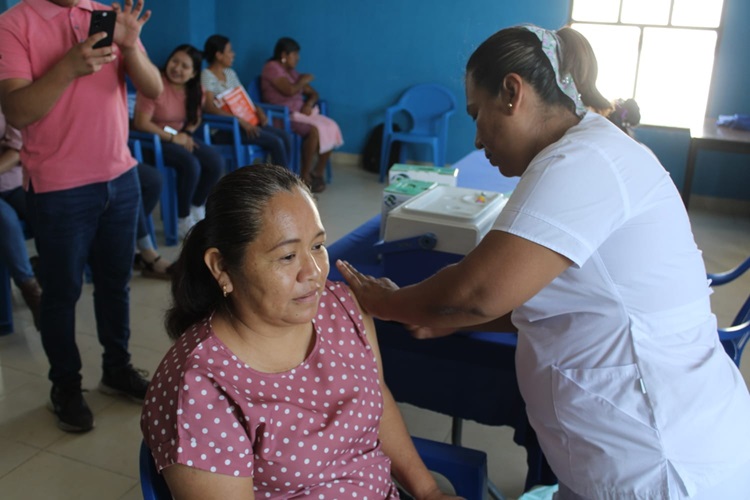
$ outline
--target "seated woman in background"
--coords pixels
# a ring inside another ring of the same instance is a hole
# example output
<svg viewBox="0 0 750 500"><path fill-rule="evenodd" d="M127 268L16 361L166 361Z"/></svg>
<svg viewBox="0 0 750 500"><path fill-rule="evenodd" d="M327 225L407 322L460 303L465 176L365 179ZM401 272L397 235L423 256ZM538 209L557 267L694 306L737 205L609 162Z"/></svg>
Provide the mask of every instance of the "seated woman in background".
<svg viewBox="0 0 750 500"><path fill-rule="evenodd" d="M231 43L227 37L220 35L213 35L205 41L204 52L208 67L201 72L201 81L205 94L204 109L205 113L227 116L233 116L229 112L217 106L216 96L242 85L235 71L231 68L235 55ZM260 106L254 106L259 121L257 125L253 125L242 119L238 118L243 134L243 143L257 145L269 151L272 162L278 165L289 167L292 154L292 140L288 133L281 129L275 128L268 123L268 119ZM216 135L215 142L220 143L228 143L231 139L219 131Z"/></svg>
<svg viewBox="0 0 750 500"><path fill-rule="evenodd" d="M204 216L204 204L210 190L224 172L224 160L216 150L192 135L201 123L201 104L203 95L198 74L202 60L201 53L195 47L185 44L177 47L169 57L162 71L164 90L157 99L148 99L138 92L134 114L134 127L138 130L159 135L162 141L164 163L177 171L178 235L182 239L194 224Z"/></svg>
<svg viewBox="0 0 750 500"><path fill-rule="evenodd" d="M263 100L268 103L287 106L291 110L292 130L304 138L302 149L302 162L300 175L315 194L325 189L324 171L332 150L344 144L339 125L333 120L320 114L317 106L318 94L309 84L315 77L311 74L301 74L296 71L299 56L300 46L294 39L284 37L278 40L275 46L273 56L263 67L261 78L261 87ZM317 162L313 168L313 162L317 153Z"/></svg>
<svg viewBox="0 0 750 500"><path fill-rule="evenodd" d="M34 325L38 331L41 295L42 291L33 271L26 247L25 237L21 221L26 217L26 195L22 185L22 171L19 152L22 144L21 133L7 124L4 115L0 110L0 236L0 262L8 268L12 280L21 291L23 299L32 313Z"/></svg>
<svg viewBox="0 0 750 500"><path fill-rule="evenodd" d="M324 230L312 194L297 176L281 166L261 165L232 172L219 181L207 202L206 218L195 226L184 243L172 283L173 306L167 313L166 328L176 342L159 365L146 396L141 423L144 438L175 499L246 498L399 498L390 474L419 499L457 498L442 494L415 449L394 400L384 383L373 319L363 313L345 285L326 281L329 269Z"/></svg>

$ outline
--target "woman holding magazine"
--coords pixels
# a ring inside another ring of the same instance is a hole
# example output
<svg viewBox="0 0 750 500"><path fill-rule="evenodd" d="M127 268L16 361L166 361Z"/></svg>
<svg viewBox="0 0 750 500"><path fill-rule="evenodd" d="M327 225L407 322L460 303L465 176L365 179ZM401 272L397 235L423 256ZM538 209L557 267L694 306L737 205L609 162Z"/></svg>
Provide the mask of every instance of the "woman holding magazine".
<svg viewBox="0 0 750 500"><path fill-rule="evenodd" d="M240 89L247 95L236 73L231 67L235 56L231 43L227 37L216 34L206 40L203 53L209 66L201 72L201 83L205 92L204 112L208 113L226 116L233 116L230 112L223 109L217 104L217 98L234 89ZM253 123L238 117L239 122L242 128L244 143L257 145L269 151L272 163L287 167L291 158L292 144L290 136L283 130L275 128L268 123L268 119L260 106L256 106L250 101L254 109L257 121ZM229 137L223 138L220 130L212 141L217 143L230 142Z"/></svg>
<svg viewBox="0 0 750 500"><path fill-rule="evenodd" d="M164 90L157 99L149 99L138 92L134 115L134 127L138 130L159 135L161 139L165 164L177 171L178 235L182 240L191 227L205 216L204 205L209 192L224 171L224 160L216 150L193 136L201 121L201 106L203 94L198 73L202 60L201 52L191 45L183 44L173 50L162 70Z"/></svg>

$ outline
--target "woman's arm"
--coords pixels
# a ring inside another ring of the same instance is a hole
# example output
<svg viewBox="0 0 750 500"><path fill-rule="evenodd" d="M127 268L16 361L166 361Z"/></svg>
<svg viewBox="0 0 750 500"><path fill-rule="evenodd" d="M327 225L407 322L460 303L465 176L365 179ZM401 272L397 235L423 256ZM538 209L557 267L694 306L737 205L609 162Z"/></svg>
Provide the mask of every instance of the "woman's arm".
<svg viewBox="0 0 750 500"><path fill-rule="evenodd" d="M300 74L299 77L295 83L290 82L288 78L283 76L270 80L271 84L281 93L286 96L291 97L303 92L305 89L314 78L313 74Z"/></svg>
<svg viewBox="0 0 750 500"><path fill-rule="evenodd" d="M210 472L179 464L175 464L165 468L162 472L167 483L172 497L177 500L254 500L253 483L252 477L235 477Z"/></svg>
<svg viewBox="0 0 750 500"><path fill-rule="evenodd" d="M230 117L234 115L229 112L215 105L215 99L216 95L211 91L205 90L204 93L205 95L205 99L203 103L203 111L208 114L211 114Z"/></svg>
<svg viewBox="0 0 750 500"><path fill-rule="evenodd" d="M139 109L137 103L134 113L133 125L135 129L141 131L158 135L162 141L168 143L173 142L184 147L192 153L194 147L194 143L191 134L183 131L175 135L168 132L153 122L153 113Z"/></svg>
<svg viewBox="0 0 750 500"><path fill-rule="evenodd" d="M525 239L503 231L492 230L486 235L477 247L458 263L444 268L431 277L419 283L398 289L388 279L377 279L363 275L346 262L338 262L337 266L366 311L375 316L388 320L399 321L407 324L456 329L489 322L506 315L529 300L571 265L570 260L554 251Z"/></svg>
<svg viewBox="0 0 750 500"><path fill-rule="evenodd" d="M382 365L373 318L363 313L362 315L367 337L378 364L379 380L384 402L383 416L380 423L379 436L383 451L392 461L392 474L404 488L418 500L429 499L453 498L457 497L447 495L440 491L432 475L423 463L416 450L394 399L384 381Z"/></svg>
<svg viewBox="0 0 750 500"><path fill-rule="evenodd" d="M0 155L0 174L7 172L19 164L20 158L19 152L14 149L8 149L1 154Z"/></svg>

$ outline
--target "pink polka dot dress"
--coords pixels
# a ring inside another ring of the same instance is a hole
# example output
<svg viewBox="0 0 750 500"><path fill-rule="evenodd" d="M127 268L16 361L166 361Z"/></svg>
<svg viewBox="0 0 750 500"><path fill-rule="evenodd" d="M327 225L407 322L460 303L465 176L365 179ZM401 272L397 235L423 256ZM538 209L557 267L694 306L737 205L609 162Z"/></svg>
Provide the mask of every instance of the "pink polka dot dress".
<svg viewBox="0 0 750 500"><path fill-rule="evenodd" d="M382 452L377 432L384 407L376 359L366 338L362 319L353 299L344 284L328 282L320 301L317 317L313 320L316 336L314 348L303 363L288 372L270 374L258 372L238 359L214 334L209 320L198 323L183 334L165 356L155 374L145 400L141 421L142 432L159 470L176 463L220 474L253 478L255 498L364 499L400 498L390 476L390 460Z"/></svg>

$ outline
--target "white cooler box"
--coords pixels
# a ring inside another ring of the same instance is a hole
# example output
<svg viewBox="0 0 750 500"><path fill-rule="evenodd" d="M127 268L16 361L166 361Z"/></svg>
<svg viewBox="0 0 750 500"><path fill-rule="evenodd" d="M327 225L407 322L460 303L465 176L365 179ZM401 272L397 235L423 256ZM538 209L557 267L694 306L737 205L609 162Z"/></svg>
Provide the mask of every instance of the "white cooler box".
<svg viewBox="0 0 750 500"><path fill-rule="evenodd" d="M436 234L437 242L434 250L442 252L465 255L474 248L489 230L507 201L507 197L503 193L440 185L418 195L394 209L388 214L383 241L393 241L429 233Z"/></svg>

